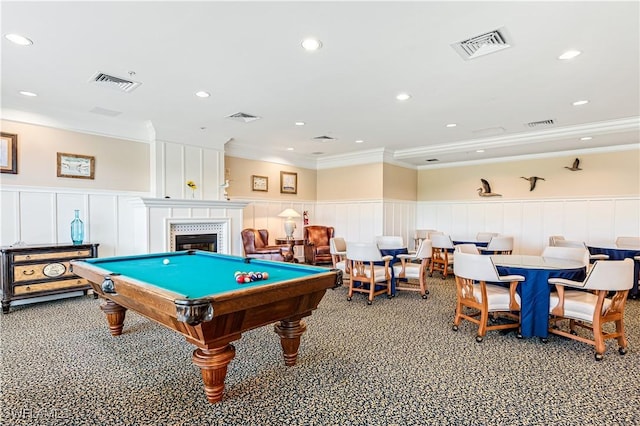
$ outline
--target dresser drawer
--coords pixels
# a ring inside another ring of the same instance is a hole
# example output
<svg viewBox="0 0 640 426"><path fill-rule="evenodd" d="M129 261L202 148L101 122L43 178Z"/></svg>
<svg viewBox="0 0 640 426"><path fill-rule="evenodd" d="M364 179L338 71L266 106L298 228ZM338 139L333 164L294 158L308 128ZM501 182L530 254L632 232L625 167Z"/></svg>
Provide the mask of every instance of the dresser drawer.
<svg viewBox="0 0 640 426"><path fill-rule="evenodd" d="M72 278L74 279L63 280L52 282L14 286L14 295L21 295L39 292L59 290L60 289L66 289L76 287L88 286L89 284L88 280L81 278Z"/></svg>
<svg viewBox="0 0 640 426"><path fill-rule="evenodd" d="M32 261L54 259L72 259L86 257L91 257L91 251L88 249L81 249L77 250L64 251L41 253L19 254L15 254L12 261L17 262Z"/></svg>
<svg viewBox="0 0 640 426"><path fill-rule="evenodd" d="M69 269L69 261L63 262L53 262L36 264L18 265L14 265L13 270L13 282L15 283L27 281L49 279L56 279L64 277L74 277L73 273Z"/></svg>

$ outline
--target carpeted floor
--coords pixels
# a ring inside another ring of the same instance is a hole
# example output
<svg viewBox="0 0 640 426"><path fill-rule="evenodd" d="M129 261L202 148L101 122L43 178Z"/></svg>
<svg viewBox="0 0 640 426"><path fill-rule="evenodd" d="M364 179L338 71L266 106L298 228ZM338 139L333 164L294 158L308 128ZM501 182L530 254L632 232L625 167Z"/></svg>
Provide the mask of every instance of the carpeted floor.
<svg viewBox="0 0 640 426"><path fill-rule="evenodd" d="M551 335L546 345L536 338L519 340L512 334L489 333L482 344L476 343L474 326L464 322L457 333L451 330L455 296L453 279L430 278L430 299L422 300L417 293L405 292L390 300L380 296L368 307L363 296L357 294L352 302L346 302L346 288L328 291L318 310L307 319L308 331L304 334L296 367L284 367L279 339L270 326L247 332L235 344L237 353L228 370L224 400L215 405L206 402L199 369L191 363L192 346L178 334L128 311L123 336L113 338L109 333L104 315L98 308L100 301L89 296L12 308L11 314L1 316L1 424L9 425L457 425L640 425L640 301L629 301L625 318L630 349L626 356L619 356L615 342L610 342L603 361L595 363L593 347Z"/></svg>

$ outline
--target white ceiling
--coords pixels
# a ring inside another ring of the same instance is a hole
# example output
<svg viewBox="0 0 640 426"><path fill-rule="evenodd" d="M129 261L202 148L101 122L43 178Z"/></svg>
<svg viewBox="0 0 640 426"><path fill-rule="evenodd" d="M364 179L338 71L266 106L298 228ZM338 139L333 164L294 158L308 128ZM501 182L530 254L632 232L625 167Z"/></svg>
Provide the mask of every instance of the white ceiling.
<svg viewBox="0 0 640 426"><path fill-rule="evenodd" d="M640 2L265 2L2 2L2 34L19 33L33 40L32 46L18 46L2 38L2 112L4 118L146 141L159 140L222 148L247 158L282 159L308 165L383 151L388 158L416 166L433 165L425 160L436 157L442 163L596 148L640 143ZM507 28L513 47L465 62L449 45L502 27ZM97 71L143 83L128 94L88 82ZM321 39L324 47L314 53L301 49L301 39L311 36ZM241 111L263 118L243 124L224 117ZM567 62L556 58L567 49L580 49L583 54ZM554 125L531 128L526 123L554 119ZM399 92L411 93L411 99L403 102L394 99ZM115 117L93 112L95 108L119 112ZM317 143L312 138L327 135L337 140ZM212 94L204 100L193 94L202 89ZM17 93L23 89L39 95L30 99ZM590 103L576 108L573 101L588 99ZM294 126L295 121L304 121L306 126Z"/></svg>

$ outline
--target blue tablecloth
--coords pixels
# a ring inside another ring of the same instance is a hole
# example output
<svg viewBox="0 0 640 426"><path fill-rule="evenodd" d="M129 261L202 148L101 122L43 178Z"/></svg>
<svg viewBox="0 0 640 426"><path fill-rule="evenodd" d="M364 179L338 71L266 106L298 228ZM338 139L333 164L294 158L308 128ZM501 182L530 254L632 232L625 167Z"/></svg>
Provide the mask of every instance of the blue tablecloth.
<svg viewBox="0 0 640 426"><path fill-rule="evenodd" d="M552 287L548 283L548 278L563 278L578 281L583 281L586 276L586 268L566 269L540 269L516 267L496 266L499 275L520 275L525 277L525 281L518 284L517 291L521 298L521 332L522 336L527 337L537 336L543 338L548 338L549 312L549 299Z"/></svg>
<svg viewBox="0 0 640 426"><path fill-rule="evenodd" d="M477 246L478 247L484 247L486 248L488 246L489 242L470 241L454 240L453 243L454 245L463 244L473 244Z"/></svg>
<svg viewBox="0 0 640 426"><path fill-rule="evenodd" d="M632 259L636 256L640 256L640 249L620 248L615 248L593 247L589 246L588 249L591 255L600 254L605 254L609 256L609 260L623 260L627 257ZM638 281L640 277L640 261L634 260L634 277L633 286L629 293L629 297L636 298L640 296L640 292L638 286Z"/></svg>
<svg viewBox="0 0 640 426"><path fill-rule="evenodd" d="M397 248L393 249L380 249L381 256L386 256L388 255L394 258L389 262L389 266L391 275L391 291L392 295L396 295L396 280L393 268L393 265L402 261L396 255L403 254L408 254L408 248ZM384 265L384 262L377 262L375 264Z"/></svg>

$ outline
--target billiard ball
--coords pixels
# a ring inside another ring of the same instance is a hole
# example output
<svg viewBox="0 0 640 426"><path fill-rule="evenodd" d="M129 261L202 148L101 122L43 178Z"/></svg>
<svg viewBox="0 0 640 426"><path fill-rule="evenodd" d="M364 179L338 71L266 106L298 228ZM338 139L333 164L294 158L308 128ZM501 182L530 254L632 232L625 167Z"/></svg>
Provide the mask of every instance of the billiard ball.
<svg viewBox="0 0 640 426"><path fill-rule="evenodd" d="M265 280L269 279L269 275L268 272L263 272L262 275L262 279Z"/></svg>
<svg viewBox="0 0 640 426"><path fill-rule="evenodd" d="M168 265L170 262L170 260L165 258L163 261L163 263L164 265Z"/></svg>

